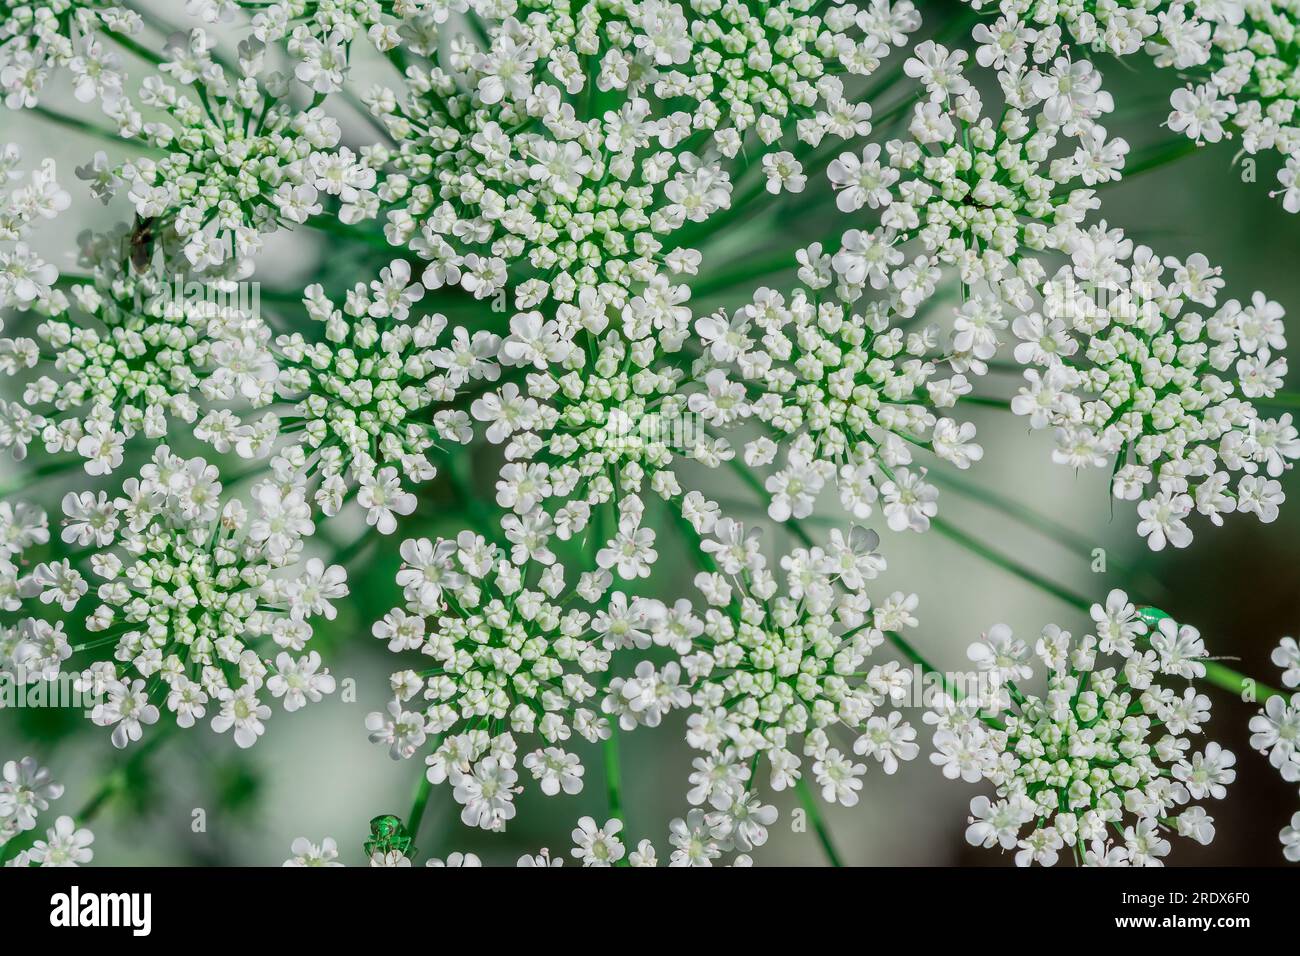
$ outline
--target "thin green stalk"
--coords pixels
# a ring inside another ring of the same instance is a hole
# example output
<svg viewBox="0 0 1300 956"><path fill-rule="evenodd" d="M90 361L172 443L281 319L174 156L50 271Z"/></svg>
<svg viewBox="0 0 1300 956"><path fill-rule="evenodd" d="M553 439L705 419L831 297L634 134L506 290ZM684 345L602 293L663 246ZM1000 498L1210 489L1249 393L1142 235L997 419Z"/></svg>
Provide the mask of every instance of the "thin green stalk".
<svg viewBox="0 0 1300 956"><path fill-rule="evenodd" d="M406 823L408 833L411 839L413 848L418 847L417 841L422 822L432 793L433 786L426 772L421 769L411 809L408 814Z"/></svg>
<svg viewBox="0 0 1300 956"><path fill-rule="evenodd" d="M1292 392L1280 391L1269 397L1260 397L1252 400L1257 404L1276 406L1294 409L1300 409L1300 392Z"/></svg>
<svg viewBox="0 0 1300 956"><path fill-rule="evenodd" d="M129 754L120 764L104 775L91 795L73 815L78 825L87 825L124 789L132 774L175 730L175 724L165 724L155 730L152 735ZM29 846L39 833L37 828L16 837L0 848L0 866L15 852Z"/></svg>
<svg viewBox="0 0 1300 956"><path fill-rule="evenodd" d="M932 674L938 677L946 693L955 699L960 699L962 695L959 688L951 682L946 674L940 671L917 651L913 645L900 634L891 631L885 632L886 636L905 657L920 667L925 674Z"/></svg>
<svg viewBox="0 0 1300 956"><path fill-rule="evenodd" d="M130 771L139 768L151 754L159 748L175 729L174 724L166 724L161 727L119 766L107 774L97 789L76 814L77 821L82 824L89 823L118 792L127 781Z"/></svg>
<svg viewBox="0 0 1300 956"><path fill-rule="evenodd" d="M622 780L618 730L615 726L610 737L604 741L602 747L603 751L606 786L610 817L623 820Z"/></svg>
<svg viewBox="0 0 1300 956"><path fill-rule="evenodd" d="M745 257L736 268L711 275L708 279L690 286L693 297L698 299L724 291L736 286L750 284L755 280L779 272L794 269L797 264L794 251L784 250L769 257L755 261L752 257Z"/></svg>
<svg viewBox="0 0 1300 956"><path fill-rule="evenodd" d="M942 518L933 517L930 525L937 531L967 550L989 561L998 567L1016 576L1077 609L1087 611L1091 608L1092 602L1049 579L1036 571L1018 563L991 548L966 532L950 524Z"/></svg>
<svg viewBox="0 0 1300 956"><path fill-rule="evenodd" d="M55 459L47 461L41 465L31 469L25 469L18 474L15 480L0 487L0 498L7 498L13 495L28 491L37 483L36 479L58 474L81 467L85 463L81 458Z"/></svg>
<svg viewBox="0 0 1300 956"><path fill-rule="evenodd" d="M1203 662L1206 671L1205 680L1215 686L1230 692L1244 699L1248 692L1252 694L1254 700L1262 704L1274 696L1287 697L1284 693L1266 684L1261 683L1215 660L1208 660Z"/></svg>
<svg viewBox="0 0 1300 956"><path fill-rule="evenodd" d="M46 120L92 137L120 146L156 151L155 147L121 135L111 130L106 129L86 120L71 116L39 105L32 108L30 112Z"/></svg>
<svg viewBox="0 0 1300 956"><path fill-rule="evenodd" d="M840 856L835 846L830 832L823 818L805 777L801 776L798 781L796 787L801 801L826 856L831 865L838 868L844 865Z"/></svg>
<svg viewBox="0 0 1300 956"><path fill-rule="evenodd" d="M350 226L328 215L311 216L305 224L309 227L334 236L365 243L393 255L401 253L401 247L392 246L382 233L377 233L359 226Z"/></svg>
<svg viewBox="0 0 1300 956"><path fill-rule="evenodd" d="M1141 174L1175 161L1196 151L1197 145L1193 140L1185 139L1159 144L1145 151L1132 161L1126 164L1122 171L1122 178L1117 182L1126 182Z"/></svg>
<svg viewBox="0 0 1300 956"><path fill-rule="evenodd" d="M161 55L146 47L127 35L110 30L104 30L103 32L112 38L115 42L141 59L156 66L163 63L164 59Z"/></svg>

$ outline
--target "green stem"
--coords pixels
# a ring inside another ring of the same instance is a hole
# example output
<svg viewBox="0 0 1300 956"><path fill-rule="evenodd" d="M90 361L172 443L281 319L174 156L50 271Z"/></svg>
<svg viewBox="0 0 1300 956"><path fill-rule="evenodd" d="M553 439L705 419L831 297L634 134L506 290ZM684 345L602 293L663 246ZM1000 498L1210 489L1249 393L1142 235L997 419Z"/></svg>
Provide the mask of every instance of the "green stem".
<svg viewBox="0 0 1300 956"><path fill-rule="evenodd" d="M994 407L1001 409L1009 409L1011 404L1011 399L969 394L960 397L959 401L964 404Z"/></svg>
<svg viewBox="0 0 1300 956"><path fill-rule="evenodd" d="M165 724L157 729L148 739L133 751L121 763L103 776L92 794L73 816L79 826L88 824L124 789L132 774L170 735L175 729L175 724ZM39 830L33 829L11 840L0 848L0 864L4 863L12 852L28 846L36 837Z"/></svg>
<svg viewBox="0 0 1300 956"><path fill-rule="evenodd" d="M110 30L104 30L103 32L112 38L115 42L141 59L156 66L164 62L162 55L151 50L127 35Z"/></svg>
<svg viewBox="0 0 1300 956"><path fill-rule="evenodd" d="M602 747L603 751L606 786L610 817L623 820L623 812L621 772L618 729L614 727L608 739L604 741Z"/></svg>
<svg viewBox="0 0 1300 956"><path fill-rule="evenodd" d="M47 461L38 467L20 472L16 481L0 486L0 498L7 499L13 495L22 493L33 488L36 479L74 470L84 465L84 460L79 458L66 459L60 458Z"/></svg>
<svg viewBox="0 0 1300 956"><path fill-rule="evenodd" d="M46 120L92 137L120 146L125 146L156 151L155 147L106 129L86 120L75 117L38 105L32 108L30 112Z"/></svg>
<svg viewBox="0 0 1300 956"><path fill-rule="evenodd" d="M381 232L375 232L359 225L348 225L328 215L324 214L310 217L305 224L310 228L338 237L363 242L397 257L402 251L402 247L392 246Z"/></svg>
<svg viewBox="0 0 1300 956"><path fill-rule="evenodd" d="M1276 406L1293 409L1300 409L1300 392L1290 392L1280 391L1269 397L1261 397L1253 400L1256 404Z"/></svg>
<svg viewBox="0 0 1300 956"><path fill-rule="evenodd" d="M1092 602L1049 579L1030 568L1020 564L991 548L982 542L938 517L933 517L930 525L941 534L973 553L1079 610L1086 611L1090 610Z"/></svg>
<svg viewBox="0 0 1300 956"><path fill-rule="evenodd" d="M1194 141L1184 138L1180 140L1158 144L1146 150L1123 168L1121 179L1117 182L1126 182L1136 176L1175 161L1196 151L1197 145Z"/></svg>
<svg viewBox="0 0 1300 956"><path fill-rule="evenodd" d="M817 806L813 795L805 777L801 776L798 781L796 788L806 813L813 826L815 832L826 856L831 865L838 868L844 865L840 856L835 846L830 832Z"/></svg>
<svg viewBox="0 0 1300 956"><path fill-rule="evenodd" d="M1287 697L1284 693L1268 685L1256 681L1214 660L1207 660L1203 662L1206 671L1205 680L1211 684L1245 699L1246 692L1251 691L1256 701L1262 704L1274 696Z"/></svg>
<svg viewBox="0 0 1300 956"><path fill-rule="evenodd" d="M905 657L921 668L924 673L936 675L940 680L945 692L955 699L961 699L961 690L949 680L947 675L940 671L917 651L909 642L898 633L890 631L884 634Z"/></svg>
<svg viewBox="0 0 1300 956"><path fill-rule="evenodd" d="M421 769L411 809L407 818L407 829L412 842L412 855L413 857L417 847L417 840L422 822L424 816L431 797L433 786L426 772Z"/></svg>

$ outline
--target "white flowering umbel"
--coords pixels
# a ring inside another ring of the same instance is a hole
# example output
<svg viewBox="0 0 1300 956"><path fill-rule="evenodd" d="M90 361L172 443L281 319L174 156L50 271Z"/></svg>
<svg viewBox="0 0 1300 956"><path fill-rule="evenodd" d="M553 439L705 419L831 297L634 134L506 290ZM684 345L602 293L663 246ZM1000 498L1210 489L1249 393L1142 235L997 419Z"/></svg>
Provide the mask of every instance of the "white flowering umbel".
<svg viewBox="0 0 1300 956"><path fill-rule="evenodd" d="M11 616L22 611L24 601L37 596L41 588L30 570L35 556L50 541L48 517L44 510L30 503L0 501L0 611L5 612L5 623L0 623L0 673L13 680L25 683L34 682L47 675L57 675L60 665L71 653L61 621L52 623L38 618L24 617L10 624Z"/></svg>
<svg viewBox="0 0 1300 956"><path fill-rule="evenodd" d="M176 80L179 88L154 75L144 81L139 97L140 108L165 113L165 121L150 121L126 95L104 105L123 137L165 151L161 159L151 154L137 157L106 173L106 195L125 187L139 218L150 221L160 237L179 248L194 269L207 272L222 266L248 274L265 235L277 230L282 223L302 223L323 209L318 199L322 191L348 204L359 189L374 185L374 172L360 165L349 149L334 150L341 138L339 123L316 105L304 110L278 98L284 84L263 72L266 50L257 40L241 45L240 75L232 78L210 55L214 41L201 30L194 30L186 42L169 46L169 57L159 69Z"/></svg>
<svg viewBox="0 0 1300 956"><path fill-rule="evenodd" d="M692 396L690 406L712 425L721 426L749 417L762 421L772 433L746 442L743 459L750 468L768 465L783 451L780 469L765 481L771 519L808 518L827 482L835 482L843 508L859 520L870 517L879 501L890 529L925 531L937 510L937 489L924 481L926 468L915 466L914 448L925 449L963 470L983 457L983 448L974 442L975 429L942 413L971 390L970 382L933 351L939 336L937 325L908 333L896 324L899 316L888 300L863 301L865 276L843 257L823 255L818 244L801 252L803 287L789 298L764 287L728 320L722 312L696 320L696 332L711 358L724 364L703 378L708 393Z"/></svg>
<svg viewBox="0 0 1300 956"><path fill-rule="evenodd" d="M122 61L105 32L129 37L141 31L141 19L138 13L107 0L24 0L6 3L0 11L0 90L6 107L13 110L36 107L47 82L57 73L65 71L72 75L76 99L82 103L112 98L120 94L123 80Z"/></svg>
<svg viewBox="0 0 1300 956"><path fill-rule="evenodd" d="M397 141L378 189L353 205L366 219L386 209L388 240L411 248L430 263L421 279L429 289L459 284L478 298L493 298L512 284L515 308L530 309L547 300L568 303L593 294L617 306L665 265L675 273L688 264L687 234L731 203L731 176L721 160L736 156L748 139L753 163L792 130L801 143L815 147L827 134L844 138L870 131L870 106L850 98L843 76L867 76L920 22L909 0L859 9L846 4L818 13L808 0L764 4L762 15L742 4L694 0L690 3L634 2L611 5L532 2L477 11L482 29L478 38L452 35L446 56L437 56L447 10L416 18L399 30L408 50L438 64L406 67L407 99L385 89L369 96L371 109ZM763 156L769 174L792 189L804 180L791 152Z"/></svg>
<svg viewBox="0 0 1300 956"><path fill-rule="evenodd" d="M381 199L388 209L386 234L391 243L406 245L428 262L421 279L429 289L458 285L479 299L494 299L512 284L514 308L530 309L543 302L576 302L583 292L619 306L661 268L655 256L665 250L663 238L689 221L700 222L729 203L731 185L727 172L679 146L690 132L690 118L683 113L676 122L652 116L648 100L631 94L614 107L589 117L577 115L559 87L542 79L568 61L556 55L559 39L539 20L528 26L512 20L495 35L492 54L462 53L452 61L463 65L463 75L410 67L407 81L415 96L404 110L394 101L383 119L399 142L378 193L365 195L357 207L377 210ZM568 92L578 93L586 80L574 61Z"/></svg>
<svg viewBox="0 0 1300 956"><path fill-rule="evenodd" d="M278 395L294 403L267 436L288 432L301 444L304 471L321 480L314 500L327 517L337 514L352 486L359 486L358 498L370 523L387 535L396 528L396 515L412 513L416 497L402 486L431 479L437 472L429 457L447 445L467 444L473 435L468 412L451 406L466 385L497 380L500 371L494 359L501 337L482 331L470 335L461 327L446 337L447 320L441 314L414 316L410 309L425 296L422 285L410 282L410 266L403 260L396 260L368 285L359 282L348 294L344 307L336 308L318 284L308 287L303 300L309 316L323 327L323 339L311 340L298 333L278 337L275 346L279 362ZM246 442L239 450L256 453Z"/></svg>
<svg viewBox="0 0 1300 956"><path fill-rule="evenodd" d="M47 158L23 183L24 172L18 168L22 156L15 144L0 144L0 309L24 308L50 295L59 275L57 267L41 258L24 241L38 220L52 220L71 204L71 197L57 182L55 161Z"/></svg>
<svg viewBox="0 0 1300 956"><path fill-rule="evenodd" d="M1185 521L1195 510L1217 525L1231 512L1254 513L1264 522L1274 521L1284 497L1278 478L1300 454L1300 439L1289 412L1276 418L1264 417L1252 401L1275 396L1286 372L1283 308L1257 291L1245 306L1236 299L1217 304L1223 281L1202 255L1161 258L1103 223L1078 234L1070 245L1073 265L1064 267L1042 287L1042 311L1023 314L1013 324L1015 361L1030 368L1011 408L1036 429L1053 428L1056 439L1055 461L1073 467L1110 467L1115 498L1138 501L1139 532L1152 550L1189 545L1194 534Z"/></svg>
<svg viewBox="0 0 1300 956"><path fill-rule="evenodd" d="M30 681L55 678L73 655L111 649L112 657L79 666L81 690L98 698L90 717L97 726L111 727L114 746L125 747L160 719L160 705L174 714L176 725L188 728L208 715L214 732L231 732L240 748L256 743L272 710L258 696L267 692L291 712L332 692L336 683L315 651L303 653L312 633L311 618L336 614L332 602L348 594L343 568L313 558L302 562L303 539L313 528L301 489L285 489L268 480L254 489L254 512L235 499L223 505L217 469L199 458L182 460L163 445L136 477L126 479L116 499L103 492L68 493L63 500L62 542L82 549L65 558L40 562L16 587L17 595L61 612L52 623L34 615L19 622L17 645L8 656ZM83 600L94 606L83 622L88 640L73 647L64 629L65 621ZM87 576L100 582L91 595Z"/></svg>
<svg viewBox="0 0 1300 956"><path fill-rule="evenodd" d="M967 79L963 67L967 55L928 40L917 46L903 67L924 88L924 99L913 107L907 138L866 146L860 156L845 152L827 170L841 211L878 210L879 227L846 233L839 256L847 280L896 293L900 315L908 316L931 295L942 266L952 266L967 287L986 281L1003 300L1016 304L1042 271L1033 254L1061 248L1099 201L1092 186L1117 177L1129 147L1122 139L1108 139L1098 120L1111 109L1110 97L1099 91L1101 76L1087 64L1056 63L1028 83L1002 89L1000 109L986 107L978 89ZM960 349L977 362L991 357L986 336Z"/></svg>
<svg viewBox="0 0 1300 956"><path fill-rule="evenodd" d="M34 303L29 313L36 321L34 335L0 339L0 374L24 377L20 402L0 401L0 445L21 460L38 437L48 454L74 453L83 460L87 475L109 474L122 463L125 443L138 435L155 441L175 434L178 426L226 451L243 428L238 413L271 403L277 370L270 348L271 331L230 280L183 281L183 276L172 278L153 265L142 275L129 264L130 238L120 232L85 238L82 261L92 266L93 277ZM203 411L212 411L193 429Z"/></svg>
<svg viewBox="0 0 1300 956"><path fill-rule="evenodd" d="M1201 145L1239 136L1242 149L1250 155L1273 149L1287 161L1278 175L1287 212L1300 212L1300 132L1295 113L1300 92L1295 79L1300 57L1295 39L1300 13L1292 0L1227 0L1157 0L1139 3L1062 3L1039 0L968 0L975 9L991 11L990 20L974 27L980 62L1013 73L1026 71L1030 56L1037 63L1072 50L1076 58L1097 50L1119 57L1145 52L1158 67L1175 70L1187 84L1173 91L1166 126Z"/></svg>
<svg viewBox="0 0 1300 956"><path fill-rule="evenodd" d="M651 647L666 626L663 605L616 591L606 597L609 575L587 574L575 586L587 609L556 603L567 587L563 568L548 551L538 561L519 548L509 557L479 535L466 531L453 540L408 539L401 546L403 565L397 577L406 601L375 624L372 632L395 652L418 652L432 659L427 666L395 672L390 683L395 696L386 713L371 713L367 719L372 741L387 745L393 759L408 759L428 745L427 777L433 784L449 783L465 824L498 831L514 816L520 762L547 795L580 792L585 771L577 755L562 748L574 733L593 743L611 736L607 718L599 714L599 687L617 649ZM538 748L518 756L520 735L537 735Z"/></svg>
<svg viewBox="0 0 1300 956"><path fill-rule="evenodd" d="M700 547L717 569L697 575L696 584L709 608L700 618L680 601L672 634L695 711L688 720L687 743L707 755L696 759L689 801L722 810L757 799L746 785L764 757L772 789L780 791L809 776L827 802L855 806L867 766L853 754L873 758L890 774L918 753L914 729L887 705L904 700L913 675L894 661L867 666L867 657L885 641L885 633L915 626L916 596L895 592L875 606L866 593L866 583L884 569L884 560L874 550L874 536L846 541L836 530L826 548L796 549L780 560L785 588L768 568L756 536L731 519L719 519Z"/></svg>
<svg viewBox="0 0 1300 956"><path fill-rule="evenodd" d="M1164 836L1169 831L1207 845L1214 836L1213 818L1192 801L1223 798L1236 775L1234 755L1211 741L1194 753L1192 737L1201 735L1210 716L1210 701L1190 683L1205 674L1206 649L1197 630L1154 611L1139 612L1121 590L1090 610L1096 632L1077 640L1054 624L1046 627L1032 649L1005 625L995 625L967 653L985 679L978 694L958 701L940 694L925 720L935 726L931 759L949 779L993 783L996 799L981 795L972 799L968 843L1016 851L1016 865L1053 865L1063 850L1084 865L1160 865L1172 846ZM1046 691L1040 694L1027 689L1038 663L1046 670Z"/></svg>
<svg viewBox="0 0 1300 956"><path fill-rule="evenodd" d="M450 9L466 10L466 0L399 0L395 3L379 3L372 0L293 0L268 4L247 2L243 0L190 0L188 7L212 24L228 19L239 6L251 13L251 34L256 40L267 45L281 43L294 60L293 77L316 94L334 93L342 89L348 74L350 49L354 43L368 43L381 53L392 50L402 42L397 28L401 22L386 14L393 13L418 21L426 17L446 17Z"/></svg>
<svg viewBox="0 0 1300 956"><path fill-rule="evenodd" d="M1259 713L1250 720L1249 727L1252 733L1250 745L1268 757L1270 763L1287 783L1300 782L1300 690L1288 697L1283 693L1270 695ZM1300 648L1294 638L1285 636L1272 654L1272 660L1282 671L1282 685L1289 689L1300 688ZM1280 834L1285 859L1291 862L1300 862L1300 810L1293 815L1289 826L1283 829Z"/></svg>
<svg viewBox="0 0 1300 956"><path fill-rule="evenodd" d="M22 833L36 829L39 816L64 794L64 786L53 780L49 770L39 765L35 758L29 756L18 760L6 761L0 769L0 858L6 857L5 846ZM79 827L72 816L63 815L58 817L43 839L36 839L31 846L16 853L6 860L5 865L15 867L75 867L90 862L94 855L90 847L95 837L89 829Z"/></svg>

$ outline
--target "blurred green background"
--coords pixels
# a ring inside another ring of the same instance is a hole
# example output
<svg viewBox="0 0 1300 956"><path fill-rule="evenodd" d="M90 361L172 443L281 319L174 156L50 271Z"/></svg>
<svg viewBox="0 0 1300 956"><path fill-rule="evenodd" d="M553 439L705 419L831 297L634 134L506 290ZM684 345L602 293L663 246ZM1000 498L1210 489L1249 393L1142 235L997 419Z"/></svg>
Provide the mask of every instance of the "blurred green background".
<svg viewBox="0 0 1300 956"><path fill-rule="evenodd" d="M352 599L313 642L338 678L355 681L355 701L336 696L293 715L277 710L262 741L248 753L201 727L175 736L148 761L94 824L96 862L123 864L279 864L296 836L337 838L347 863L360 863L369 818L381 812L406 813L422 762L395 762L365 738L364 714L383 708L395 659L369 632L370 623L400 600L394 585L398 540L389 538L352 565ZM1051 440L997 409L973 408L986 458L965 476L966 492L942 484L941 515L971 536L1071 591L1099 600L1115 586L1200 628L1214 654L1237 658L1245 673L1276 684L1269 653L1283 635L1300 632L1300 501L1290 501L1275 524L1231 517L1220 530L1198 521L1191 549L1152 555L1137 539L1132 505L1110 503L1104 471L1077 473L1050 463ZM1227 142L1103 191L1103 215L1164 255L1202 253L1225 270L1228 297L1246 299L1258 288L1300 317L1300 221L1268 196L1277 171L1268 157L1248 183ZM1088 619L1069 605L934 532L917 537L882 530L882 550L890 565L872 592L916 591L921 599L916 645L941 668L962 668L966 646L1000 620L1030 639L1049 621L1080 634ZM843 856L851 864L1008 864L1011 858L965 846L966 805L978 789L946 780L928 762L923 755L888 778L873 764L859 806L826 814ZM1256 707L1211 689L1216 708L1210 734L1238 754L1239 777L1227 800L1210 807L1219 835L1208 849L1180 840L1170 860L1180 864L1281 863L1277 832L1300 805L1300 797L1248 745L1246 724ZM590 754L586 789L577 797L544 798L529 785L507 834L486 834L461 827L448 788L437 788L418 844L423 858L473 849L488 863L513 863L518 855L544 846L566 856L573 822L584 813L604 820L606 807L599 758ZM69 711L0 712L0 761L32 753L69 786L58 811L72 812L122 759L103 732ZM0 111L0 141L20 144L26 169L52 155L75 204L67 214L37 231L34 246L63 269L76 232L130 218L122 198L103 208L72 174L96 150L114 147L31 115ZM652 838L666 859L668 820L684 813L690 758L679 713L657 730L622 735L627 838ZM832 206L810 202L827 189L819 177L804 197L772 203L766 213L740 222L706 253L705 278L854 226ZM258 269L264 292L295 292L322 272L349 282L371 277L371 251L296 232L272 238ZM1171 74L1099 61L1118 106L1109 127L1129 139L1135 153L1171 137L1156 125L1165 117ZM426 487L407 533L452 534L469 525L465 503L443 475ZM790 830L791 794L777 796L783 812L768 845L754 854L759 865L822 863L816 838ZM662 529L654 591L668 598L686 593L694 568L679 538ZM762 521L724 474L690 473L694 485L735 506L736 516ZM468 472L474 495L491 503L495 462L479 449ZM1050 535L1010 518L1000 500L1050 518L1069 534ZM46 479L15 495L55 506L64 486ZM394 80L383 66L360 65L353 88ZM50 105L76 115L89 115L57 84ZM699 297L699 308L743 304L740 289L723 298ZM1090 571L1088 550L1106 548L1108 572ZM986 382L983 392L1013 393L1013 378ZM787 534L772 527L766 542L788 547ZM365 126L355 121L346 127L356 142L365 142ZM1283 479L1289 498L1300 497L1294 472ZM206 832L192 832L195 809L206 814ZM19 475L6 460L0 478L8 487ZM822 501L832 521L838 510L830 491ZM929 743L918 712L907 715ZM772 285L789 284L789 271L772 277Z"/></svg>

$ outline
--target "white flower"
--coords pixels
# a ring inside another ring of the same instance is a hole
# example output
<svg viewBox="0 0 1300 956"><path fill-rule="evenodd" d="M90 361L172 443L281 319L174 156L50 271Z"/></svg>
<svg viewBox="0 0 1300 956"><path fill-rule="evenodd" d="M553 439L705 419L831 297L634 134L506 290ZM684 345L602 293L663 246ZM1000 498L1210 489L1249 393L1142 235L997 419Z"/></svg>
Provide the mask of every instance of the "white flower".
<svg viewBox="0 0 1300 956"><path fill-rule="evenodd" d="M623 825L620 819L611 819L602 826L598 826L593 818L586 816L579 818L577 827L571 832L574 846L570 854L587 867L603 867L612 866L625 856L624 844L617 837Z"/></svg>
<svg viewBox="0 0 1300 956"><path fill-rule="evenodd" d="M289 851L294 855L283 863L284 867L340 867L345 865L338 860L338 851L336 841L328 836L317 845L304 837L298 837L293 842Z"/></svg>

